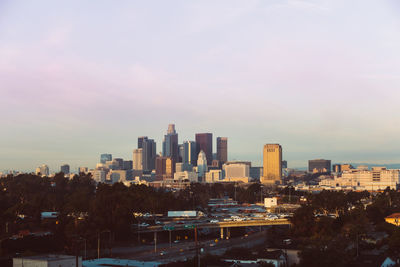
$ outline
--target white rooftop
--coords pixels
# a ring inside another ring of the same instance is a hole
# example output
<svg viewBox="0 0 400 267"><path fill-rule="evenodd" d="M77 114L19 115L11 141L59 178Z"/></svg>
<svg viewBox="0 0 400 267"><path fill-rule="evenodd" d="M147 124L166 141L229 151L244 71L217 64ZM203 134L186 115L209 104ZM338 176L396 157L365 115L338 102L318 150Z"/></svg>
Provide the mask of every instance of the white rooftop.
<svg viewBox="0 0 400 267"><path fill-rule="evenodd" d="M162 265L161 264L160 262L148 262L132 260L122 259L104 258L100 258L102 259L89 260L83 261L83 266L86 267L98 267L111 266L132 267L150 267Z"/></svg>

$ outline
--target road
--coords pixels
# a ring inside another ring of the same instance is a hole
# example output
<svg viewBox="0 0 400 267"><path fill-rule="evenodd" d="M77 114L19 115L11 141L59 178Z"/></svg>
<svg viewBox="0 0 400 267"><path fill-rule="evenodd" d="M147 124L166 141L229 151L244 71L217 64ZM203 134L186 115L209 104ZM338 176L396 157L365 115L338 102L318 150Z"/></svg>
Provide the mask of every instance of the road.
<svg viewBox="0 0 400 267"><path fill-rule="evenodd" d="M156 261L165 263L177 261L186 259L186 258L195 256L196 254L195 242L191 241L185 241L178 243L173 243L171 249L168 243L157 244L157 252L154 252L154 246L150 246L148 245L144 246L117 248L113 248L113 255L121 258L132 259L142 261ZM260 232L254 233L246 237L238 237L227 240L220 240L219 238L217 243L213 240L199 242L199 247L203 248L202 254L210 253L216 255L222 255L228 248L237 247L250 247L264 243L265 235L265 231Z"/></svg>
<svg viewBox="0 0 400 267"><path fill-rule="evenodd" d="M198 223L186 222L183 224L171 223L167 225L161 226L160 225L150 226L139 230L140 233L153 232L165 231L167 227L172 227L173 230L186 230L189 225L192 228L197 227L198 229L207 228L215 228L238 227L262 226L277 225L291 225L290 220L286 219L264 220L266 219L252 219L254 220L232 221L222 221L215 223L206 222Z"/></svg>

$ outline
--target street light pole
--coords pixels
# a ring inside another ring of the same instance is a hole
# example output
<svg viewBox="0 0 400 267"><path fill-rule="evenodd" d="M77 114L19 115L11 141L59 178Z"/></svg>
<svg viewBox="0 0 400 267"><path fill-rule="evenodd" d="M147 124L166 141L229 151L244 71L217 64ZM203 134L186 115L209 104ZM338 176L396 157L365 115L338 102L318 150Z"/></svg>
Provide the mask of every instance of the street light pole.
<svg viewBox="0 0 400 267"><path fill-rule="evenodd" d="M100 257L100 233L98 233L98 244L97 248L98 260Z"/></svg>
<svg viewBox="0 0 400 267"><path fill-rule="evenodd" d="M140 223L138 219L138 244L140 244Z"/></svg>
<svg viewBox="0 0 400 267"><path fill-rule="evenodd" d="M237 201L236 194L236 189L237 185L235 181L234 183L234 197L235 201Z"/></svg>
<svg viewBox="0 0 400 267"><path fill-rule="evenodd" d="M170 249L172 247L171 240L171 230L169 230L169 243Z"/></svg>
<svg viewBox="0 0 400 267"><path fill-rule="evenodd" d="M154 235L154 251L156 254L157 250L157 233L155 230Z"/></svg>
<svg viewBox="0 0 400 267"><path fill-rule="evenodd" d="M196 225L194 229L195 235L195 244L196 248L197 260L197 266L200 267L200 258L198 245L197 232L197 227Z"/></svg>

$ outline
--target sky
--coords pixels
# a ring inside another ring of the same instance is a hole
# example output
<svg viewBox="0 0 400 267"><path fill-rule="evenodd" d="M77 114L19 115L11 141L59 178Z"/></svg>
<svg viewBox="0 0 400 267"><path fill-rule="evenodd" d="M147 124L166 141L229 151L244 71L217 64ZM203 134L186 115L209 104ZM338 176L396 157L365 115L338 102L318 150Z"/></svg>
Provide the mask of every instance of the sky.
<svg viewBox="0 0 400 267"><path fill-rule="evenodd" d="M330 0L162 1L74 1L34 1L0 0L0 170L32 171L41 164L49 164L51 171L58 171L61 164L68 163L74 172L78 166L95 167L101 153L111 153L114 157L131 158L139 136L149 136L157 141L157 151L161 151L161 142L169 123L175 123L180 142L193 139L196 132L213 132L214 140L218 136L227 136L229 160L249 160L256 166L261 164L263 144L278 143L283 146L283 157L290 167L305 167L308 159L323 158L337 162L400 163L400 2L396 0Z"/></svg>

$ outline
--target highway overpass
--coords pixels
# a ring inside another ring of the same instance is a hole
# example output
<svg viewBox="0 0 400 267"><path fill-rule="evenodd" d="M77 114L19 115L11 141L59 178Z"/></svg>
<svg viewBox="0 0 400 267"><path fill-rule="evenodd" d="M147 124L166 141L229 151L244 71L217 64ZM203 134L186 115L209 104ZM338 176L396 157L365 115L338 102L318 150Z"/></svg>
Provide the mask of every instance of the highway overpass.
<svg viewBox="0 0 400 267"><path fill-rule="evenodd" d="M219 228L242 227L260 226L281 225L286 225L290 226L291 224L288 219L277 219L273 220L255 220L233 221L223 221L216 223L195 223L187 222L184 224L176 224L178 223L173 224L163 225L150 226L134 231L137 233L161 232L162 231L175 231L192 229L197 228L197 229L208 228Z"/></svg>

